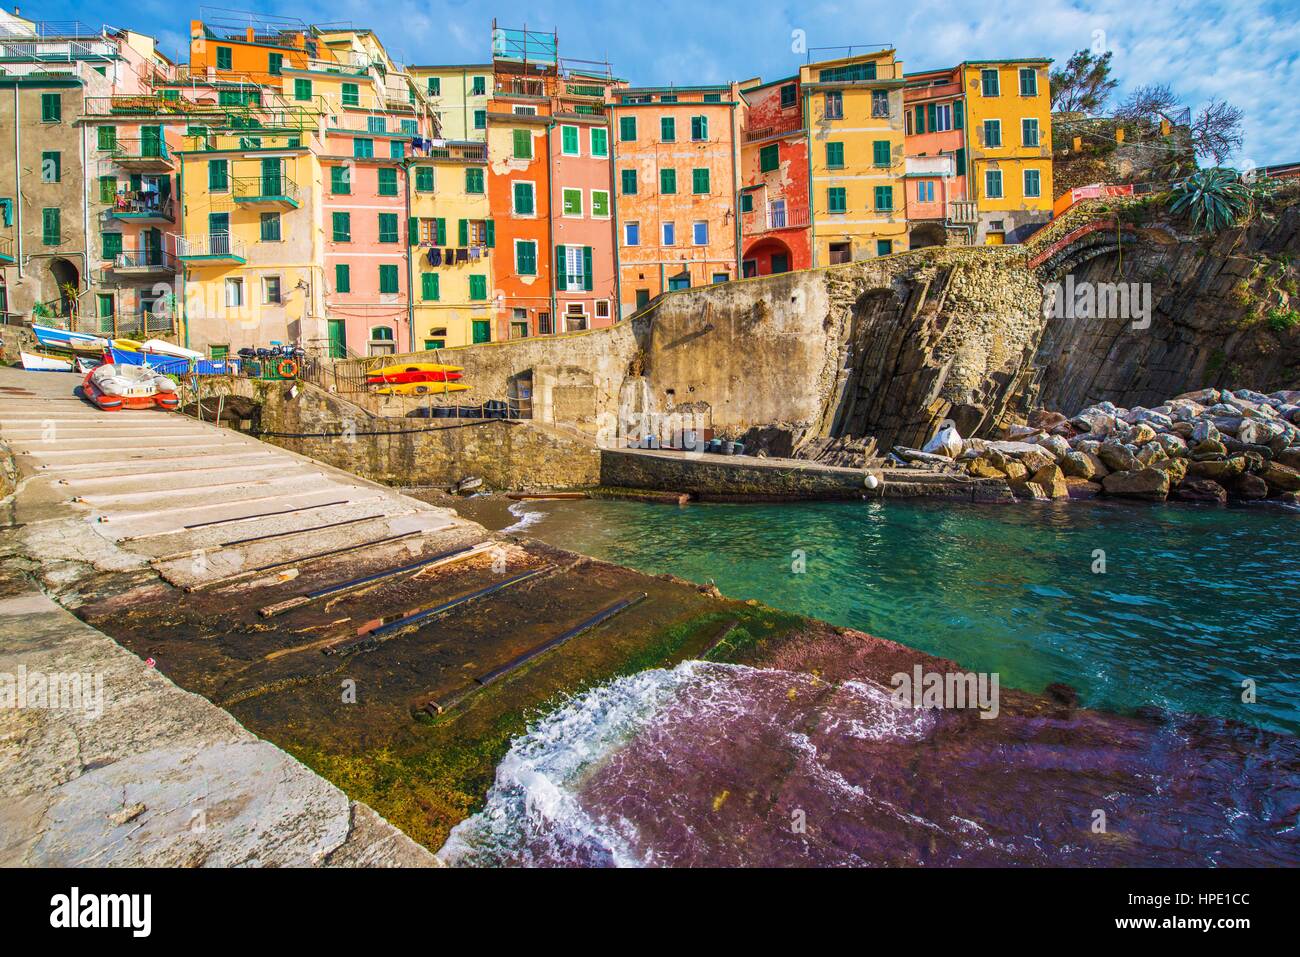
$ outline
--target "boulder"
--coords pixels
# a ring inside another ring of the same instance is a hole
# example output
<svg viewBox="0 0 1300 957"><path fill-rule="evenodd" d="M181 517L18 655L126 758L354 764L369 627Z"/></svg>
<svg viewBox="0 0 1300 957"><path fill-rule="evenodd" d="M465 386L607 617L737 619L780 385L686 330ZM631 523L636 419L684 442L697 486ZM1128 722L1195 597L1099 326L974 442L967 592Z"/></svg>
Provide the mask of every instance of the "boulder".
<svg viewBox="0 0 1300 957"><path fill-rule="evenodd" d="M1213 503L1214 504L1226 504L1228 497L1227 490L1217 482L1207 479L1188 481L1173 491L1171 497L1180 501Z"/></svg>
<svg viewBox="0 0 1300 957"><path fill-rule="evenodd" d="M1162 445L1153 439L1142 446L1139 450L1137 454L1138 461L1143 465L1150 465L1158 461L1167 459L1168 455Z"/></svg>
<svg viewBox="0 0 1300 957"><path fill-rule="evenodd" d="M1158 433L1148 424L1144 422L1135 426L1129 434L1128 439L1131 443L1140 446L1144 445L1153 441Z"/></svg>
<svg viewBox="0 0 1300 957"><path fill-rule="evenodd" d="M1188 480L1208 479L1227 484L1245 471L1246 460L1241 456L1230 460L1204 461L1193 461L1187 466L1186 476Z"/></svg>
<svg viewBox="0 0 1300 957"><path fill-rule="evenodd" d="M1013 484L1021 483L1027 480L1029 473L1027 468L1021 462L1013 460L1008 460L1003 469L1009 482Z"/></svg>
<svg viewBox="0 0 1300 957"><path fill-rule="evenodd" d="M1274 461L1291 468L1300 469L1300 447L1287 447L1289 448L1275 454Z"/></svg>
<svg viewBox="0 0 1300 957"><path fill-rule="evenodd" d="M1094 498L1101 493L1103 487L1100 483L1072 477L1067 479L1067 489L1069 498L1086 499Z"/></svg>
<svg viewBox="0 0 1300 957"><path fill-rule="evenodd" d="M1113 472L1124 472L1140 470L1141 466L1136 457L1125 446L1112 442L1106 442L1101 445L1097 454L1103 463Z"/></svg>
<svg viewBox="0 0 1300 957"><path fill-rule="evenodd" d="M1163 501L1167 498L1170 487L1170 475L1166 472L1152 467L1135 470L1116 471L1103 479L1103 488L1108 495L1152 501Z"/></svg>
<svg viewBox="0 0 1300 957"><path fill-rule="evenodd" d="M981 456L969 461L966 466L968 473L974 477L981 478L1004 478L1004 472L996 466L986 457Z"/></svg>
<svg viewBox="0 0 1300 957"><path fill-rule="evenodd" d="M1053 458L1059 461L1061 457L1068 453L1071 448L1069 442L1064 438L1059 435L1051 434L1039 437L1037 444L1051 454Z"/></svg>
<svg viewBox="0 0 1300 957"><path fill-rule="evenodd" d="M1035 485L1042 489L1047 497L1052 499L1065 498L1068 494L1068 489L1064 474L1059 466L1055 464L1043 466L1035 472L1030 484Z"/></svg>
<svg viewBox="0 0 1300 957"><path fill-rule="evenodd" d="M1026 420L1028 426L1037 429L1050 430L1067 421L1067 417L1058 412L1042 409L1035 409L1029 413Z"/></svg>
<svg viewBox="0 0 1300 957"><path fill-rule="evenodd" d="M1203 417L1194 422L1191 438L1194 442L1198 443L1210 440L1217 440L1219 437L1219 431L1213 423Z"/></svg>
<svg viewBox="0 0 1300 957"><path fill-rule="evenodd" d="M1187 449L1185 441L1179 436L1171 432L1159 435L1156 440L1164 450L1169 457L1178 457L1186 455Z"/></svg>
<svg viewBox="0 0 1300 957"><path fill-rule="evenodd" d="M1020 486L1017 490L1023 496L1030 499L1043 501L1050 500L1051 497L1043 487L1033 482L1027 482Z"/></svg>
<svg viewBox="0 0 1300 957"><path fill-rule="evenodd" d="M1022 464L1031 472L1036 472L1046 466L1055 464L1057 458L1045 450L1035 445L1029 450L1021 453L1017 457Z"/></svg>
<svg viewBox="0 0 1300 957"><path fill-rule="evenodd" d="M1300 491L1300 470L1279 463L1275 461L1263 462L1258 474L1267 484L1270 490L1276 493Z"/></svg>
<svg viewBox="0 0 1300 957"><path fill-rule="evenodd" d="M1093 465L1092 458L1083 452L1073 450L1063 455L1059 462L1059 466L1067 478L1073 477L1090 481L1098 472Z"/></svg>
<svg viewBox="0 0 1300 957"><path fill-rule="evenodd" d="M1171 487L1179 485L1185 480L1189 463L1182 459L1170 459L1166 458L1154 463L1152 467L1162 470L1169 474Z"/></svg>
<svg viewBox="0 0 1300 957"><path fill-rule="evenodd" d="M1226 456L1228 450L1224 443L1218 439L1206 439L1195 443L1191 448L1193 456L1210 455L1215 455Z"/></svg>
<svg viewBox="0 0 1300 957"><path fill-rule="evenodd" d="M1247 472L1238 476L1233 486L1233 492L1239 498L1247 500L1257 500L1266 498L1268 494L1268 486L1264 479L1252 473Z"/></svg>

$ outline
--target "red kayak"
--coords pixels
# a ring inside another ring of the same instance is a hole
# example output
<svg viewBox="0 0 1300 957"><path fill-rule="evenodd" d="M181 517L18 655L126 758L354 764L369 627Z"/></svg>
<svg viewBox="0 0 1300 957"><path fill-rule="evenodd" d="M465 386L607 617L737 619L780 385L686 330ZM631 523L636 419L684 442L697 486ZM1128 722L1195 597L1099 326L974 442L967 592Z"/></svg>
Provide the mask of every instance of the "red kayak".
<svg viewBox="0 0 1300 957"><path fill-rule="evenodd" d="M458 380L463 377L463 372L421 371L407 371L386 375L380 374L367 376L368 384L396 384L426 382L449 382Z"/></svg>

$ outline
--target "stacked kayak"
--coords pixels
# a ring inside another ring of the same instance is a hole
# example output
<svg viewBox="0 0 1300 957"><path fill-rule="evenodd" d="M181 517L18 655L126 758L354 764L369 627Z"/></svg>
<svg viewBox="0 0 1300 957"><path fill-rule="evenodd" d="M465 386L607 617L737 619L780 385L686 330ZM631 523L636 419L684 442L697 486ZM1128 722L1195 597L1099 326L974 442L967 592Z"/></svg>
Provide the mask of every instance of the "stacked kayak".
<svg viewBox="0 0 1300 957"><path fill-rule="evenodd" d="M372 370L367 375L367 384L380 387L375 392L386 395L411 395L446 394L467 391L470 385L456 381L463 377L463 367L434 363L412 363L386 366Z"/></svg>
<svg viewBox="0 0 1300 957"><path fill-rule="evenodd" d="M86 397L103 410L138 409L160 407L171 411L179 406L174 381L145 365L121 365L105 363L89 372L83 382L83 391Z"/></svg>

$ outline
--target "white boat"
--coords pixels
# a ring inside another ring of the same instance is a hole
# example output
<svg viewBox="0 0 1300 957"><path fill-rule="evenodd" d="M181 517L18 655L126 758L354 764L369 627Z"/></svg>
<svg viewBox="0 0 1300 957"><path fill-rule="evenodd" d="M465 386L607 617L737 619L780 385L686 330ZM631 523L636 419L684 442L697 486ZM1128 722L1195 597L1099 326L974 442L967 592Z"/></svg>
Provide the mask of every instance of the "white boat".
<svg viewBox="0 0 1300 957"><path fill-rule="evenodd" d="M107 347L107 340L100 336L34 324L31 327L41 345L85 350L90 349L97 349L101 350Z"/></svg>
<svg viewBox="0 0 1300 957"><path fill-rule="evenodd" d="M72 359L63 357L20 351L21 361L24 369L32 371L72 371L73 367Z"/></svg>
<svg viewBox="0 0 1300 957"><path fill-rule="evenodd" d="M199 360L206 358L203 353L157 339L149 339L140 344L140 350L179 358Z"/></svg>

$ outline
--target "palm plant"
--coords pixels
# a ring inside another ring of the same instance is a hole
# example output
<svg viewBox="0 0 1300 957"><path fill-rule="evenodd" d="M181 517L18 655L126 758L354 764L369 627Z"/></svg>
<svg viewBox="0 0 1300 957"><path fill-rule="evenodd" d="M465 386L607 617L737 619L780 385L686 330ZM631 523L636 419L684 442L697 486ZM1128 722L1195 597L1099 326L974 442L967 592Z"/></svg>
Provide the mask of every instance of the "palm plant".
<svg viewBox="0 0 1300 957"><path fill-rule="evenodd" d="M1224 168L1199 169L1173 187L1170 211L1177 215L1188 215L1193 228L1216 232L1234 224L1250 208L1250 192L1240 180L1235 170Z"/></svg>

